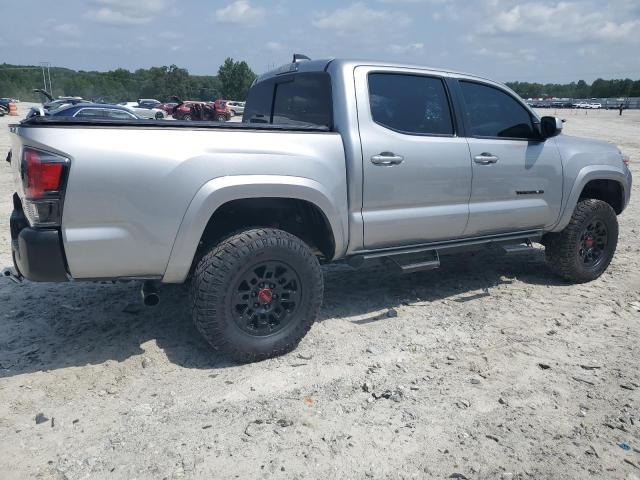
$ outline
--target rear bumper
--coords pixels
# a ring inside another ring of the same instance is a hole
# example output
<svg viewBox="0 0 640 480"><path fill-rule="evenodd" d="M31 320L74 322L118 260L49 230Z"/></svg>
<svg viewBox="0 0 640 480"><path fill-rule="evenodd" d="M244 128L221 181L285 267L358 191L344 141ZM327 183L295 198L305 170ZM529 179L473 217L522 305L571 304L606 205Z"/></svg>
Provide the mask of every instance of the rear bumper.
<svg viewBox="0 0 640 480"><path fill-rule="evenodd" d="M15 268L22 276L29 280L39 282L65 282L69 280L60 233L58 229L36 229L29 227L19 202L14 200L14 210L10 219L12 254Z"/></svg>

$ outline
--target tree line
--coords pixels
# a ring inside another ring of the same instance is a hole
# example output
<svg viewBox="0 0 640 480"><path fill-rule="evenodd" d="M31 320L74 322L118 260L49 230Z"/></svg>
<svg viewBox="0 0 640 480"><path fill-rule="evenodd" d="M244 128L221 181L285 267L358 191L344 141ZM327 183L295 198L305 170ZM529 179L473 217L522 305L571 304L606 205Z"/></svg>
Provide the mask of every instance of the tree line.
<svg viewBox="0 0 640 480"><path fill-rule="evenodd" d="M213 100L219 98L245 101L248 90L256 76L246 62L227 58L218 70L217 75L192 75L185 69L174 65L134 70L118 69L105 72L75 70L57 67L49 69L54 96L80 96L87 99L111 102L131 101L140 98L155 98L162 101L169 101L174 95L181 99L202 100ZM597 98L640 97L640 80L622 79L605 80L600 78L589 84L583 80L566 84L519 82L507 82L508 86L524 98L554 97L563 98ZM33 88L43 88L42 67L14 65L3 63L0 67L0 97L10 97L28 101L41 101L40 95L33 92Z"/></svg>
<svg viewBox="0 0 640 480"><path fill-rule="evenodd" d="M545 98L549 97L585 99L592 98L615 98L640 97L640 80L622 79L616 79L606 80L599 78L591 84L581 80L567 84L547 84L524 82L507 82L507 85L511 88L523 98Z"/></svg>
<svg viewBox="0 0 640 480"><path fill-rule="evenodd" d="M75 70L57 67L52 67L49 72L51 79L53 96L79 96L89 100L109 102L135 101L139 98L155 98L161 101L170 101L173 96L183 99L210 101L219 98L238 100L244 100L251 85L256 76L245 61L235 61L228 57L220 67L217 75L192 75L185 69L174 65L134 70L118 69L105 72ZM4 64L0 65L0 97L7 97L36 102L42 101L41 95L32 91L36 88L44 88L42 67Z"/></svg>

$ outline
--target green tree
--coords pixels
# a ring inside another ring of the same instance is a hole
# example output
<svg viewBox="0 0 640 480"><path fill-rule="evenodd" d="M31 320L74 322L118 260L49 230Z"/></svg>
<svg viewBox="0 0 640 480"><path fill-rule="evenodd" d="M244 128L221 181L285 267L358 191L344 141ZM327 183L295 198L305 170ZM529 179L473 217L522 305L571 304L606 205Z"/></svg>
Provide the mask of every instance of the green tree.
<svg viewBox="0 0 640 480"><path fill-rule="evenodd" d="M250 87L256 76L245 61L236 62L231 58L227 58L224 63L218 70L218 78L220 82L222 96L226 99L233 100L245 100Z"/></svg>

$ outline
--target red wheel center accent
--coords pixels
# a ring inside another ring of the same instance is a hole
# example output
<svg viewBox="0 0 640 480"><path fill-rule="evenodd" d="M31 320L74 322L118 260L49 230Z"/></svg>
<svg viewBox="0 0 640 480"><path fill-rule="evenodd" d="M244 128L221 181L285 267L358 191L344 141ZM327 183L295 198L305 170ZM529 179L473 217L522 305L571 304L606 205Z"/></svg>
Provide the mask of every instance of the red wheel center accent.
<svg viewBox="0 0 640 480"><path fill-rule="evenodd" d="M584 241L586 249L587 248L592 248L593 246L594 240L592 236L587 236Z"/></svg>
<svg viewBox="0 0 640 480"><path fill-rule="evenodd" d="M273 292L268 288L263 288L261 289L260 289L257 295L257 299L260 304L265 305L269 303L272 300L273 296Z"/></svg>

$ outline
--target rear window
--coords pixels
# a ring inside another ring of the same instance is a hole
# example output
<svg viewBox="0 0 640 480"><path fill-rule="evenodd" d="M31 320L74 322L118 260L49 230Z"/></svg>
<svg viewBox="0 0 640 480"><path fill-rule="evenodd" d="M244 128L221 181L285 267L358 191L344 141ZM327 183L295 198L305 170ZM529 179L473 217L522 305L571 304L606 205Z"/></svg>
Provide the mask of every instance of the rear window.
<svg viewBox="0 0 640 480"><path fill-rule="evenodd" d="M261 82L252 87L247 100L243 117L243 122L250 123L266 123L292 125L305 125L310 124L332 128L333 123L332 114L332 100L330 76L325 72L317 72L315 73L303 73L278 77Z"/></svg>

